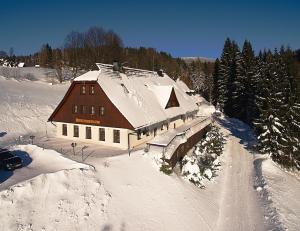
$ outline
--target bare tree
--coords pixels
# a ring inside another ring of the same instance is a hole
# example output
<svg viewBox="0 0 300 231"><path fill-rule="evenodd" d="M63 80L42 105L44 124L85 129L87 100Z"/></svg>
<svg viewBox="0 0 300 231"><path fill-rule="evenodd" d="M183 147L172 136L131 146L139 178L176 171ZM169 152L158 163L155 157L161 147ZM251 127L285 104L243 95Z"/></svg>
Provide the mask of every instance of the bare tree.
<svg viewBox="0 0 300 231"><path fill-rule="evenodd" d="M61 49L57 49L53 50L53 66L56 71L56 76L59 82L62 83L63 79L63 58Z"/></svg>
<svg viewBox="0 0 300 231"><path fill-rule="evenodd" d="M72 32L68 34L65 40L65 51L67 58L69 66L72 67L72 75L74 79L77 75L78 71L82 65L81 60L82 55L81 54L84 47L84 36L83 34L78 32L72 31Z"/></svg>

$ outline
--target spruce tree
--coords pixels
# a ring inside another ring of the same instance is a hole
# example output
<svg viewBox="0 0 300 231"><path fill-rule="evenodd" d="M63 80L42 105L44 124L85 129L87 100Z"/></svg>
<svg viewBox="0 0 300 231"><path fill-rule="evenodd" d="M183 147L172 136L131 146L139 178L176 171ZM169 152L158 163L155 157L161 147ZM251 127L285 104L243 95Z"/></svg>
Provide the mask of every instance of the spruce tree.
<svg viewBox="0 0 300 231"><path fill-rule="evenodd" d="M216 59L214 67L213 78L213 84L212 101L213 105L217 106L217 103L219 98L218 83L220 72L220 64L219 59Z"/></svg>
<svg viewBox="0 0 300 231"><path fill-rule="evenodd" d="M232 43L231 41L228 37L225 42L224 46L220 60L219 79L218 80L218 94L219 92L218 99L218 104L220 108L220 109L223 113L228 102L228 94L229 96L228 89L229 82L230 80L231 72L232 52Z"/></svg>
<svg viewBox="0 0 300 231"><path fill-rule="evenodd" d="M263 153L267 153L271 155L272 159L280 163L284 163L285 156L284 149L287 145L285 122L284 114L288 107L285 96L287 91L289 91L288 77L281 59L276 49L274 55L267 53L261 70L259 85L260 89L259 94L257 97L257 104L260 114L255 124L258 132L259 132L258 140L260 149Z"/></svg>
<svg viewBox="0 0 300 231"><path fill-rule="evenodd" d="M256 59L250 42L246 40L244 43L243 48L241 55L241 61L237 54L236 62L237 68L236 75L236 79L234 83L234 93L233 91L234 104L233 106L236 112L236 117L240 119L250 125L255 115L256 109L255 101L256 87L257 82L255 70L256 66Z"/></svg>

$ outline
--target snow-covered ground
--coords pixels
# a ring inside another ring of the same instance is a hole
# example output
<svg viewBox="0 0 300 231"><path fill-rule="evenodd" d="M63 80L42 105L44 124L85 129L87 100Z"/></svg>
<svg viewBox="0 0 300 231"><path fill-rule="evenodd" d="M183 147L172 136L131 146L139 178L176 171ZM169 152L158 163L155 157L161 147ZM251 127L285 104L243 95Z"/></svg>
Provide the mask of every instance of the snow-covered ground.
<svg viewBox="0 0 300 231"><path fill-rule="evenodd" d="M253 164L257 160L250 148L255 141L249 128L239 121L225 118L218 121L227 137L220 174L203 191L175 174L168 176L158 170L150 153L144 154L143 150L135 151L129 156L125 154L111 157L108 149L94 148L91 156L85 160L85 164L92 164L94 168L67 159L56 152L31 145L9 147L25 160L25 167L14 171L10 176L0 171L0 178L5 181L0 184L0 230L163 230L281 230L284 226L292 230L299 230L299 204L297 200L299 193L299 180L275 166L270 160L262 162L261 180L265 179L267 187L260 191L254 179L258 176ZM45 122L68 88L68 84L50 85L43 82L17 81L0 77L0 142L2 146L21 135L31 134L44 136L46 132ZM259 193L267 189L272 202L265 203L265 197ZM279 222L267 213L275 210L278 216ZM51 134L51 126L47 124L47 132ZM271 211L268 207L277 208Z"/></svg>
<svg viewBox="0 0 300 231"><path fill-rule="evenodd" d="M69 86L69 83L53 85L38 81L18 81L14 79L7 79L0 76L0 142L3 142L18 138L19 135L29 135L33 134L38 135L45 135L47 131L50 135L54 130L52 124L46 122L53 111L64 95Z"/></svg>
<svg viewBox="0 0 300 231"><path fill-rule="evenodd" d="M257 155L257 159L256 159L259 176L256 189L259 193L265 203L266 211L266 217L273 220L281 229L285 229L291 231L296 231L300 230L300 177L300 173L293 173L285 171L270 159L265 156Z"/></svg>

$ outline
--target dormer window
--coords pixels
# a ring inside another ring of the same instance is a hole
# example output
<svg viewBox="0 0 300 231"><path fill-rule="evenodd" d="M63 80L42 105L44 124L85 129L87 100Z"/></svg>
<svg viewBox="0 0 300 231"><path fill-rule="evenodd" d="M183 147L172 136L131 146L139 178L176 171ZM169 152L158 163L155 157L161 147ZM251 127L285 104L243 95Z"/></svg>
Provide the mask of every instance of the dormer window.
<svg viewBox="0 0 300 231"><path fill-rule="evenodd" d="M81 87L81 94L86 94L86 87L87 86L83 85Z"/></svg>

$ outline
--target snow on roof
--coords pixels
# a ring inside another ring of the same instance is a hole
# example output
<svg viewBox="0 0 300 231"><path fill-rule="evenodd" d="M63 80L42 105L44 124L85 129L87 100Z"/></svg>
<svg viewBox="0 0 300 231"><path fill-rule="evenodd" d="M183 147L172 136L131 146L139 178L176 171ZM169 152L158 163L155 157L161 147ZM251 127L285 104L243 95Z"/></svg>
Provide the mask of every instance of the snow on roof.
<svg viewBox="0 0 300 231"><path fill-rule="evenodd" d="M183 91L188 92L192 90L183 82L183 81L178 78L176 81L177 84Z"/></svg>
<svg viewBox="0 0 300 231"><path fill-rule="evenodd" d="M178 116L198 110L196 104L177 83L164 73L164 78L154 72L148 71L137 71L131 70L124 73L117 72L108 67L97 65L101 69L98 71L90 71L74 79L74 81L97 81L105 93L111 101L131 124L136 128L144 127L167 120L171 119ZM180 106L166 109L165 108L173 88Z"/></svg>
<svg viewBox="0 0 300 231"><path fill-rule="evenodd" d="M150 90L154 93L162 108L166 108L166 106L169 100L173 87L174 86L159 86L151 85L153 86L148 86Z"/></svg>
<svg viewBox="0 0 300 231"><path fill-rule="evenodd" d="M82 75L77 77L77 78L74 79L77 81L97 81L99 75L99 71L90 71Z"/></svg>

